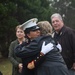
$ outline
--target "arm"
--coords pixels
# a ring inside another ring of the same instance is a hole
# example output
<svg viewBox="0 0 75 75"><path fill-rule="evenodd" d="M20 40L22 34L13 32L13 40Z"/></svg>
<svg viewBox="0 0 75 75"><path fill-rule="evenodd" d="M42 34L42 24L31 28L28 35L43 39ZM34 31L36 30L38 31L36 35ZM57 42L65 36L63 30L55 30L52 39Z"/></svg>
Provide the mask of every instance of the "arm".
<svg viewBox="0 0 75 75"><path fill-rule="evenodd" d="M41 52L40 51L39 49L38 51L38 44L36 40L33 40L30 44L26 46L22 46L22 44L17 46L14 51L15 51L15 53L18 57L23 58L25 58L33 56Z"/></svg>
<svg viewBox="0 0 75 75"><path fill-rule="evenodd" d="M69 36L70 38L70 45L71 47L70 48L72 49L73 55L72 53L73 57L73 64L72 69L75 70L75 31L73 30Z"/></svg>
<svg viewBox="0 0 75 75"><path fill-rule="evenodd" d="M12 42L9 47L9 53L8 57L11 62L14 66L18 68L19 63L16 59L16 56L14 54L14 48L15 46L13 42Z"/></svg>
<svg viewBox="0 0 75 75"><path fill-rule="evenodd" d="M55 46L59 49L59 52L62 52L62 48L60 44L59 43Z"/></svg>
<svg viewBox="0 0 75 75"><path fill-rule="evenodd" d="M43 63L45 59L45 55L52 50L54 49L52 48L54 48L52 43L47 43L49 44L45 45L45 42L43 42L40 54L32 61L29 63L28 62L27 68L32 69L38 66ZM56 46L59 50L61 53L62 50L61 45L58 43Z"/></svg>
<svg viewBox="0 0 75 75"><path fill-rule="evenodd" d="M29 63L28 62L27 68L32 69L39 66L39 65L43 63L45 59L45 55L52 50L54 49L52 48L54 48L52 43L48 43L46 46L44 41L43 43L42 46L40 53L34 60Z"/></svg>

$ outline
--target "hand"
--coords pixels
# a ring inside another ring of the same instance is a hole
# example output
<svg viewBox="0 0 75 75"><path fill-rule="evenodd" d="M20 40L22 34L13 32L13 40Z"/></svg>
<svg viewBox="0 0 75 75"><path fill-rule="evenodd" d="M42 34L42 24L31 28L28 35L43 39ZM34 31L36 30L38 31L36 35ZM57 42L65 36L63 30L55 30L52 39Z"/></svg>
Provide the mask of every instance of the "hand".
<svg viewBox="0 0 75 75"><path fill-rule="evenodd" d="M29 63L28 62L27 68L30 69L34 69L35 68L34 61L33 61Z"/></svg>
<svg viewBox="0 0 75 75"><path fill-rule="evenodd" d="M19 65L19 71L21 74L23 66L21 62Z"/></svg>
<svg viewBox="0 0 75 75"><path fill-rule="evenodd" d="M22 68L19 68L19 73L23 72L22 71Z"/></svg>
<svg viewBox="0 0 75 75"><path fill-rule="evenodd" d="M49 44L45 45L45 40L42 45L41 52L41 53L46 54L53 49L53 44L51 43L47 43Z"/></svg>
<svg viewBox="0 0 75 75"><path fill-rule="evenodd" d="M62 49L62 48L60 44L58 42L57 47L61 53Z"/></svg>
<svg viewBox="0 0 75 75"><path fill-rule="evenodd" d="M18 67L21 68L23 67L23 64L21 63L19 63Z"/></svg>
<svg viewBox="0 0 75 75"><path fill-rule="evenodd" d="M75 72L75 63L73 63L73 65L71 69L73 69Z"/></svg>

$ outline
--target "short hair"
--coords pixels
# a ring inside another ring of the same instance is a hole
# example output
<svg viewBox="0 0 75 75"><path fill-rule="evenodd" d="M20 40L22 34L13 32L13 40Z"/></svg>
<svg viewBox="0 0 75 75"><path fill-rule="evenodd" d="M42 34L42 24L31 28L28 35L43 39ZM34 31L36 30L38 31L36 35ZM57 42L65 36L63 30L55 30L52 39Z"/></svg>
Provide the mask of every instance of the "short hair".
<svg viewBox="0 0 75 75"><path fill-rule="evenodd" d="M17 29L19 29L23 30L23 27L21 25L17 25L19 26L16 26L15 30L17 31Z"/></svg>
<svg viewBox="0 0 75 75"><path fill-rule="evenodd" d="M41 21L36 24L40 27L41 36L42 35L51 35L52 31L52 27L50 23L47 21Z"/></svg>
<svg viewBox="0 0 75 75"><path fill-rule="evenodd" d="M52 18L57 17L61 20L63 20L61 15L58 13L54 13L51 17L51 21L52 19Z"/></svg>

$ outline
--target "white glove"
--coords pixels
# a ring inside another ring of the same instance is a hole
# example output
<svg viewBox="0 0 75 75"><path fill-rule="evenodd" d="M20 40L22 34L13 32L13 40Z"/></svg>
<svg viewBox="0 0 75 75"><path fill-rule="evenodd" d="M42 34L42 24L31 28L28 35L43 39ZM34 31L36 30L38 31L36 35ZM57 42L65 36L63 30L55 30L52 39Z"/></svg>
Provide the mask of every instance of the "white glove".
<svg viewBox="0 0 75 75"><path fill-rule="evenodd" d="M41 52L44 54L46 54L53 49L53 44L51 43L47 43L49 44L45 45L45 40L42 45Z"/></svg>
<svg viewBox="0 0 75 75"><path fill-rule="evenodd" d="M58 42L57 47L61 53L62 49L62 48L60 44Z"/></svg>

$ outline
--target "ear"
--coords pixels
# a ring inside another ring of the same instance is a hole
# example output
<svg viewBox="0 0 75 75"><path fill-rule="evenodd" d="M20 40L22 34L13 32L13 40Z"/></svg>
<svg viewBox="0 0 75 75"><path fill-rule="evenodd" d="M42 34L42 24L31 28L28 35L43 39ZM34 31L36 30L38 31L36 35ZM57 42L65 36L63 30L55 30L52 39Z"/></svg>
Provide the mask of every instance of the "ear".
<svg viewBox="0 0 75 75"><path fill-rule="evenodd" d="M31 35L29 34L27 34L28 38L31 38Z"/></svg>

